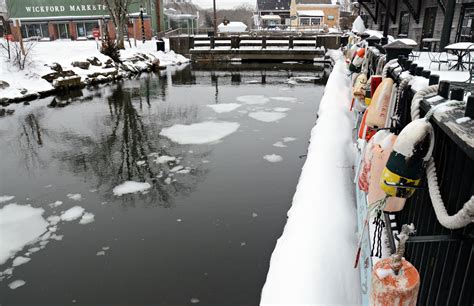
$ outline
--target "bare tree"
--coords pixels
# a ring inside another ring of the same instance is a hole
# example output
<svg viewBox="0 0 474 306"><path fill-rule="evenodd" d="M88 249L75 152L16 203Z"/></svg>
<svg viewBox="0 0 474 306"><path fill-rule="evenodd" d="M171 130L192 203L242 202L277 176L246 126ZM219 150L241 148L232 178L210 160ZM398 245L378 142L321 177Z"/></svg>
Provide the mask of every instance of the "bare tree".
<svg viewBox="0 0 474 306"><path fill-rule="evenodd" d="M127 18L129 5L134 1L132 0L101 0L107 7L109 11L111 19L115 27L116 33L116 37L117 45L119 49L125 49L124 44L124 30L127 25Z"/></svg>
<svg viewBox="0 0 474 306"><path fill-rule="evenodd" d="M21 70L25 69L25 65L30 61L30 55L36 44L36 42L34 41L23 42L23 51L20 42L10 42L6 40L2 40L4 41L0 41L0 52L2 56L8 59L10 62Z"/></svg>

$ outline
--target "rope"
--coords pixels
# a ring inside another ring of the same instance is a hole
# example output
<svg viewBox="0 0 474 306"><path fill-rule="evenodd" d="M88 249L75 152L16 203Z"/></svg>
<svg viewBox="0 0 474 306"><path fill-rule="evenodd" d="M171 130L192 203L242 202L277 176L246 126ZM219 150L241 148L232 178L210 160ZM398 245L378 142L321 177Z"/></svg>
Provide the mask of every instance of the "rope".
<svg viewBox="0 0 474 306"><path fill-rule="evenodd" d="M420 114L419 107L420 109L420 104L424 97L430 94L433 94L438 92L438 85L433 85L425 88L419 91L414 95L411 106L411 116L412 120L415 120L420 118Z"/></svg>
<svg viewBox="0 0 474 306"><path fill-rule="evenodd" d="M384 65L384 67L382 71L382 78L386 78L388 76L388 72L389 68L391 68L393 65L398 63L398 59L393 59L389 61Z"/></svg>
<svg viewBox="0 0 474 306"><path fill-rule="evenodd" d="M474 195L469 199L457 213L451 216L448 214L440 193L435 164L433 157L427 155L428 161L426 171L430 198L437 218L440 224L446 228L451 229L457 229L462 228L473 222L474 222ZM419 119L420 115L419 110L420 103L425 96L432 93L436 93L438 89L438 85L433 85L417 92L414 97L412 102L411 115L413 120ZM430 110L425 117L428 120L438 110L440 106L455 106L464 105L464 102L458 101L450 101L438 105ZM432 140L432 146L434 143L433 138Z"/></svg>
<svg viewBox="0 0 474 306"><path fill-rule="evenodd" d="M386 60L386 56L384 55L382 56L380 56L378 60L375 74L377 75L381 75L382 72L385 65Z"/></svg>

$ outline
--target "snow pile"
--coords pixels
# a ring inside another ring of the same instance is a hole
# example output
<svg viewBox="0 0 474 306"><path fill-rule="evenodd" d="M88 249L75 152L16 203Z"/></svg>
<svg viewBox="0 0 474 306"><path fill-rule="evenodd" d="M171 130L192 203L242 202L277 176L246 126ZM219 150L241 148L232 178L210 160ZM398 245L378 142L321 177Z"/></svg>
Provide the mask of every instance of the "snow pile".
<svg viewBox="0 0 474 306"><path fill-rule="evenodd" d="M266 282L262 292L261 305L267 304L347 305L360 303L360 283L358 270L352 267L357 243L355 201L352 182L354 155L352 140L353 117L349 110L351 87L344 61L341 56L337 61L327 83L325 93L320 105L318 122L313 129L307 158L297 188L282 237L278 241L272 256Z"/></svg>
<svg viewBox="0 0 474 306"><path fill-rule="evenodd" d="M230 112L236 109L242 105L235 103L228 103L226 104L220 104L206 105L211 108L215 111L215 112L220 113Z"/></svg>
<svg viewBox="0 0 474 306"><path fill-rule="evenodd" d="M286 113L276 112L258 111L260 112L252 112L248 114L248 116L256 120L264 122L274 122L286 117Z"/></svg>
<svg viewBox="0 0 474 306"><path fill-rule="evenodd" d="M268 155L263 156L263 159L267 160L267 161L272 163L281 162L283 159L280 155L272 154Z"/></svg>
<svg viewBox="0 0 474 306"><path fill-rule="evenodd" d="M34 208L28 205L9 204L0 209L0 265L4 264L7 260L17 252L23 249L26 245L34 243L47 229L48 223L42 216L44 210L40 208Z"/></svg>
<svg viewBox="0 0 474 306"><path fill-rule="evenodd" d="M205 122L188 125L176 124L168 128L164 128L159 134L167 137L173 141L180 144L202 144L215 142L237 131L240 125L238 123L230 122L218 122L208 121L210 122Z"/></svg>
<svg viewBox="0 0 474 306"><path fill-rule="evenodd" d="M116 196L121 196L125 194L127 194L141 192L145 191L151 188L151 186L149 183L145 182L144 183L132 181L127 181L117 186L113 189L113 194Z"/></svg>

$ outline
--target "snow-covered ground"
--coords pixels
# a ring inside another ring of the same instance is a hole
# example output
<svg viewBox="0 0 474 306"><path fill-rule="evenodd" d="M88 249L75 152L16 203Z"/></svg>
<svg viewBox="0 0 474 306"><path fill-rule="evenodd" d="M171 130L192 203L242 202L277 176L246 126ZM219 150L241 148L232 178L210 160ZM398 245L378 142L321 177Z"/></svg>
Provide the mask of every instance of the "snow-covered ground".
<svg viewBox="0 0 474 306"><path fill-rule="evenodd" d="M0 80L9 83L8 87L0 90L0 100L4 98L10 99L17 98L30 94L35 94L53 89L53 84L40 77L54 72L49 66L54 63L59 63L64 70L72 70L75 74L80 76L83 82L94 73L111 73L115 71L116 67L106 68L102 65L110 58L99 52L95 41L81 41L58 40L47 42L35 42L30 55L29 61L24 70L20 70L9 62L5 52L1 53L0 60ZM136 48L132 42L132 48L126 43L126 49L121 51L121 59L126 61L134 57L138 54L145 54L150 57L159 59L159 66L164 67L188 62L189 60L180 55L171 51L165 52L156 52L156 41L137 42ZM85 61L89 58L96 57L102 64L98 66L90 65L88 69L82 69L78 67L74 67L70 64L75 61ZM147 69L147 65L142 62L133 64L138 68ZM4 43L4 39L0 39L0 43Z"/></svg>
<svg viewBox="0 0 474 306"><path fill-rule="evenodd" d="M314 305L347 305L360 304L360 284L358 270L353 268L353 263L357 241L356 234L357 230L355 200L352 183L354 156L352 139L353 117L349 110L351 89L347 69L340 53L334 52L332 57L337 57L336 64L326 86L324 96L321 101L318 121L313 129L306 163L303 168L284 231L272 255L266 282L262 292L261 305L280 304L295 305L299 304Z"/></svg>
<svg viewBox="0 0 474 306"><path fill-rule="evenodd" d="M419 58L414 61L418 66L421 66L428 70L431 70L431 73L439 75L441 80L458 81L456 82L465 81L469 78L469 72L465 71L449 70L447 64L442 64L438 70L438 64L433 62L430 67L430 60L427 52L421 52Z"/></svg>

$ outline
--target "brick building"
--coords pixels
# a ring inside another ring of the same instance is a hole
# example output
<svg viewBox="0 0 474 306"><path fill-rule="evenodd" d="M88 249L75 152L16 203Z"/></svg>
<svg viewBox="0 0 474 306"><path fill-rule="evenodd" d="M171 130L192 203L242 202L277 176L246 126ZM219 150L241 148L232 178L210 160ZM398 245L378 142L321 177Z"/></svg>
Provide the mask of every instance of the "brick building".
<svg viewBox="0 0 474 306"><path fill-rule="evenodd" d="M110 19L108 10L101 0L7 0L7 9L11 30L17 40L19 32L16 25L20 24L21 34L24 39L47 40L65 39L76 40L80 40L93 39L93 30L99 30L102 37L104 29L107 29L111 37L115 39L115 27ZM156 22L155 2L148 0L134 0L129 7L128 27L125 32L131 37L135 37L141 40L141 30L142 22L140 16L141 9L143 12L143 23L146 39L151 39L155 32L153 26Z"/></svg>
<svg viewBox="0 0 474 306"><path fill-rule="evenodd" d="M333 4L331 0L291 0L291 16L295 16L292 20L292 26L303 28L321 28L325 26L339 28L340 10L340 4Z"/></svg>

